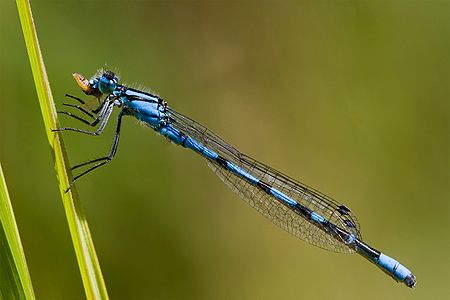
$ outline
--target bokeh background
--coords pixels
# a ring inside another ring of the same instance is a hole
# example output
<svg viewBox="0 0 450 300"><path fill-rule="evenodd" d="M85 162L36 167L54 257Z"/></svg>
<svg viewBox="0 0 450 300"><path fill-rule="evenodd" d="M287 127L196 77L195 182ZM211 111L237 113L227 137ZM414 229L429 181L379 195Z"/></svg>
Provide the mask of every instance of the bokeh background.
<svg viewBox="0 0 450 300"><path fill-rule="evenodd" d="M332 196L352 209L359 219L365 241L408 266L419 279L415 292L397 283L357 255L342 255L321 250L297 239L270 223L238 198L209 170L202 158L169 143L132 119L124 121L120 147L114 162L77 182L77 187L85 209L110 296L115 299L442 299L450 295L450 159L450 5L448 1L404 1L32 1L34 17L55 99L60 106L66 93L82 96L70 74L75 71L90 76L101 66L118 69L123 82L157 92L175 109L206 125L238 149ZM8 184L36 294L39 299L81 299L85 297L55 178L55 174L36 95L15 4L5 0L0 1L0 131L0 158ZM107 153L115 127L111 123L101 138L64 134L72 164ZM79 125L76 121L61 117L63 125Z"/></svg>

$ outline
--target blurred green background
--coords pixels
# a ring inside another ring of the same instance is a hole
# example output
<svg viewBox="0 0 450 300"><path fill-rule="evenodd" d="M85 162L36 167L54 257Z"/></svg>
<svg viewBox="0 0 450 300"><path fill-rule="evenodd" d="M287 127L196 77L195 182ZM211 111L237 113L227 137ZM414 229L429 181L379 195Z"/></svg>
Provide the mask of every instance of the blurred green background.
<svg viewBox="0 0 450 300"><path fill-rule="evenodd" d="M359 256L335 254L313 247L284 232L251 209L214 176L199 156L168 143L132 119L125 119L119 150L113 162L76 183L85 209L110 296L114 299L431 299L442 299L449 295L450 232L450 3L445 1L219 1L32 1L33 14L55 99L61 108L65 93L82 96L70 74L76 71L88 76L105 66L118 69L124 83L157 91L174 108L204 124L240 150L332 196L352 209L361 223L363 237L369 244L404 263L419 278L416 291L401 286ZM14 1L0 1L0 88L2 92L0 111L0 159L3 166L36 293L37 299L81 299L85 297L57 186L51 158ZM64 134L72 164L99 156L109 151L114 126L110 125L100 138ZM63 116L60 123L71 126L80 124Z"/></svg>

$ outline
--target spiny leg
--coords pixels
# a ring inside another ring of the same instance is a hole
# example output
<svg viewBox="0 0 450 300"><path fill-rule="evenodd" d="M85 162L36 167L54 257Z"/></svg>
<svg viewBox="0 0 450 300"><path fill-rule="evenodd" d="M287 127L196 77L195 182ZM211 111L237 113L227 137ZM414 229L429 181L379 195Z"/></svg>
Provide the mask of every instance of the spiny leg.
<svg viewBox="0 0 450 300"><path fill-rule="evenodd" d="M70 169L74 170L80 167L97 162L105 160L110 159L115 155L117 149L117 145L120 133L121 119L125 114L122 110L118 117L118 123L117 121L116 131L113 142L113 145L108 155L103 157L97 158L74 166Z"/></svg>
<svg viewBox="0 0 450 300"><path fill-rule="evenodd" d="M64 106L71 107L75 108L83 113L93 119L95 119L94 115L86 110L82 107L78 105L71 104L65 103L61 104Z"/></svg>
<svg viewBox="0 0 450 300"><path fill-rule="evenodd" d="M76 100L82 104L84 105L85 103L85 101L79 98L69 94L65 94L66 97L71 98ZM103 105L103 103L100 103L99 106L95 109L91 110L91 112L95 113L93 114L97 114L101 109ZM100 100L98 101L100 102Z"/></svg>
<svg viewBox="0 0 450 300"><path fill-rule="evenodd" d="M91 122L88 121L70 112L62 111L57 111L57 113L63 114L69 116L86 124L87 125L91 126Z"/></svg>
<svg viewBox="0 0 450 300"><path fill-rule="evenodd" d="M95 111L101 110L100 111L97 117L91 124L91 126L96 126L101 120L105 118L109 118L111 111L108 110L115 105L118 105L118 102L116 102L117 100L110 99L109 96L105 99L104 103Z"/></svg>
<svg viewBox="0 0 450 300"><path fill-rule="evenodd" d="M111 161L114 157L116 153L118 145L120 134L121 125L122 117L125 115L122 110L119 114L115 133L112 146L107 156L91 160L87 162L77 165L72 168L72 170L82 166L84 166L92 163L99 162L90 168L78 175L74 177L72 181L69 185L65 192L67 193L73 185L74 184L76 180L90 172L106 164Z"/></svg>
<svg viewBox="0 0 450 300"><path fill-rule="evenodd" d="M91 118L95 120L92 122L86 120L81 117L70 112L64 111L56 111L59 113L67 115L86 124L90 126L95 127L98 123L99 122L98 117L93 116L96 114L102 109L104 105L107 100L105 100L105 102L100 104L96 109L90 110L90 112L85 109L81 106L72 104L64 103L62 104L65 106L71 107L75 108ZM81 103L81 104L85 104L85 101L77 97L67 94L66 93L66 97L74 99Z"/></svg>
<svg viewBox="0 0 450 300"><path fill-rule="evenodd" d="M66 97L71 98L76 100L82 104L84 105L85 103L85 101L79 98L69 94L65 94Z"/></svg>
<svg viewBox="0 0 450 300"><path fill-rule="evenodd" d="M101 120L100 126L99 127L96 131L92 132L93 131L88 131L76 128L69 127L65 127L51 130L54 131L72 131L97 136L101 134L105 127L113 110L114 105L113 101L112 103L108 101L109 102L105 102L105 104L102 109L102 111L97 118L96 121L94 121L92 126L94 126Z"/></svg>
<svg viewBox="0 0 450 300"><path fill-rule="evenodd" d="M57 113L59 113L67 115L80 121L88 125L89 125L92 123L70 112L64 111L57 111ZM73 107L79 110L92 118L94 118L94 116L79 105L76 105L64 103L62 105L66 106ZM77 97L67 94L65 96L76 100L82 104L84 105L85 103L86 102Z"/></svg>

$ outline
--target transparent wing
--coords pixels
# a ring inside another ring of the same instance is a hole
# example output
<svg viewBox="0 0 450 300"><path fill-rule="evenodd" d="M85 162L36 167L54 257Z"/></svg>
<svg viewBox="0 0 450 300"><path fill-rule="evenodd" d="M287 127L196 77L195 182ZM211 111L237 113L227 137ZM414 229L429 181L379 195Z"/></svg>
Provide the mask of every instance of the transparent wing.
<svg viewBox="0 0 450 300"><path fill-rule="evenodd" d="M95 97L90 97L85 103L83 106L83 108L89 111L94 111L100 107L104 101L106 99L102 99Z"/></svg>
<svg viewBox="0 0 450 300"><path fill-rule="evenodd" d="M172 121L171 125L177 129L193 138L257 178L262 180L328 220L328 221L361 239L358 220L345 206L338 203L329 197L283 174L268 166L263 164L240 152L202 125L171 109L166 108ZM316 226L302 216L281 203L274 197L268 194L239 177L232 172L225 169L214 161L208 160L208 166L237 194L251 206L280 227L301 239L321 248L340 253L351 253L355 251L348 247L345 242L334 237Z"/></svg>

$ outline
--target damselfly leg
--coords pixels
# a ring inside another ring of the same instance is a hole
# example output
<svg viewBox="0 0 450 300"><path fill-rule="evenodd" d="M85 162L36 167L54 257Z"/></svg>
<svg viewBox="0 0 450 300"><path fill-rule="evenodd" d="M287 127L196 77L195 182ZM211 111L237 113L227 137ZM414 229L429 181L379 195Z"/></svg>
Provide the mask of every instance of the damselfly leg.
<svg viewBox="0 0 450 300"><path fill-rule="evenodd" d="M51 130L54 131L73 131L96 136L100 135L104 129L112 112L114 105L114 101L107 99L106 99L102 106L101 110L96 119L91 123L88 125L95 127L100 121L100 125L96 131L89 131L77 128L69 127L64 127L56 129Z"/></svg>
<svg viewBox="0 0 450 300"><path fill-rule="evenodd" d="M71 168L73 170L83 166L89 165L94 163L98 163L93 166L74 177L72 181L69 185L65 192L67 193L73 185L77 179L102 166L106 164L111 161L114 157L116 153L119 141L120 133L122 118L125 114L124 111L121 111L118 116L118 120L117 122L115 134L113 140L112 146L109 152L106 156L90 160L86 162L76 165ZM109 116L108 114L108 118L105 118L102 124L107 122ZM79 132L86 133L84 131L75 131Z"/></svg>
<svg viewBox="0 0 450 300"><path fill-rule="evenodd" d="M98 100L99 104L95 109L90 109L91 112L95 114L97 114L101 109L103 103L101 102L100 98L94 98ZM85 101L75 96L68 94L64 95L69 98L75 99L83 105L87 104L86 103ZM89 114L88 112L87 114Z"/></svg>
<svg viewBox="0 0 450 300"><path fill-rule="evenodd" d="M113 99L107 98L101 105L100 107L91 112L100 111L93 122L89 122L71 113L63 112L62 113L72 117L90 126L95 127L100 122L99 127L94 131L89 131L82 129L70 127L64 127L51 130L54 131L71 131L96 136L100 135L103 131L110 117L114 107L114 106L119 104ZM95 163L98 163L74 177L65 192L68 192L77 179L112 160L116 152L120 134L121 123L121 119L125 112L121 111L119 115L116 130L111 148L108 154L102 157L90 160L81 164L76 165L71 168L73 170L77 168ZM68 106L76 108L85 114L94 118L94 116L83 108L77 105L73 105L69 104ZM68 95L68 97L75 99L83 104L85 102L78 98Z"/></svg>
<svg viewBox="0 0 450 300"><path fill-rule="evenodd" d="M85 115L94 120L95 121L89 121L83 118L68 111L57 111L57 113L63 114L71 117L82 122L87 125L92 126L94 127L98 122L95 115L100 111L103 106L104 103L100 103L95 109L84 108L86 102L79 98L68 94L65 95L65 96L76 100L82 104L80 105L73 104L67 103L63 103L62 105L67 107L71 107L76 109L81 112Z"/></svg>

